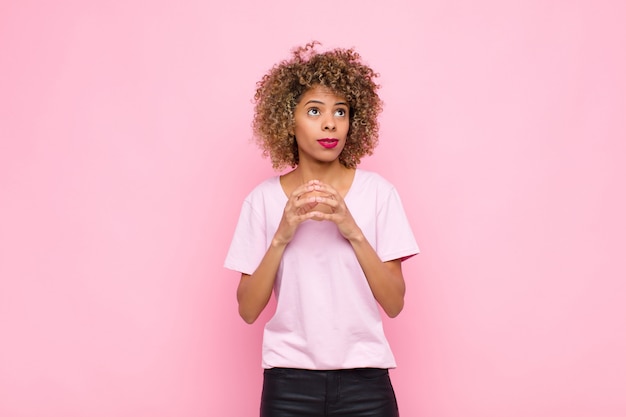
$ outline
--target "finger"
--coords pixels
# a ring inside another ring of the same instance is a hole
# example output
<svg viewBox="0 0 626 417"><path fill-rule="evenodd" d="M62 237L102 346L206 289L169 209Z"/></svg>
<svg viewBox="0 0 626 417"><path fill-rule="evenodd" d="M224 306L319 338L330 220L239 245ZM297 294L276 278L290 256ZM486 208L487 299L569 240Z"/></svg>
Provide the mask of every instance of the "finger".
<svg viewBox="0 0 626 417"><path fill-rule="evenodd" d="M338 225L346 218L336 213L329 213L318 211L312 211L306 214L308 218L317 220L330 221Z"/></svg>
<svg viewBox="0 0 626 417"><path fill-rule="evenodd" d="M313 207L318 204L317 197L315 196L307 196L304 194L302 194L299 199L297 199L291 203L295 209L303 209L301 208L309 209Z"/></svg>
<svg viewBox="0 0 626 417"><path fill-rule="evenodd" d="M317 180L313 180L301 185L298 187L291 193L290 198L296 200L301 199L304 193L305 194L315 190L315 186L320 182Z"/></svg>
<svg viewBox="0 0 626 417"><path fill-rule="evenodd" d="M333 187L328 184L323 183L319 183L314 185L314 189L317 191L327 194L333 198L337 200L341 200L341 196L339 192Z"/></svg>
<svg viewBox="0 0 626 417"><path fill-rule="evenodd" d="M310 212L306 212L299 214L295 215L293 219L294 224L299 225L303 222L311 218L310 215L312 212L308 211Z"/></svg>
<svg viewBox="0 0 626 417"><path fill-rule="evenodd" d="M315 197L314 197L316 204L323 204L329 207L334 211L339 207L341 203L331 196L317 196Z"/></svg>
<svg viewBox="0 0 626 417"><path fill-rule="evenodd" d="M308 204L296 210L296 214L299 215L304 215L310 212L319 204L315 203L312 203L314 204Z"/></svg>
<svg viewBox="0 0 626 417"><path fill-rule="evenodd" d="M307 219L324 220L332 220L332 214L326 213L319 211L311 211L305 214L305 215Z"/></svg>

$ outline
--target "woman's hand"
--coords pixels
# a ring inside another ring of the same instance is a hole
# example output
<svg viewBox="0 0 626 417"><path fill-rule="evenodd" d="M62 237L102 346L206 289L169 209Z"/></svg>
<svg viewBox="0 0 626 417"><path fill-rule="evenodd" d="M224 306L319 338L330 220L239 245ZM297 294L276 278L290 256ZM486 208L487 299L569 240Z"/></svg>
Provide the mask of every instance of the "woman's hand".
<svg viewBox="0 0 626 417"><path fill-rule="evenodd" d="M316 180L312 180L294 189L288 199L281 220L274 237L274 242L280 245L285 245L291 241L299 224L308 219L312 219L315 214L313 210L319 203L316 196L310 195L319 188L320 181Z"/></svg>
<svg viewBox="0 0 626 417"><path fill-rule="evenodd" d="M281 221L274 237L274 244L285 245L291 241L299 224L306 220L331 221L335 223L343 237L349 240L360 238L362 233L351 214L343 198L335 188L318 180L312 180L297 188L291 193L286 204ZM319 206L324 205L326 210Z"/></svg>
<svg viewBox="0 0 626 417"><path fill-rule="evenodd" d="M341 194L334 188L327 184L317 181L313 186L313 191L316 191L320 194L309 198L309 201L324 205L328 207L328 212L316 210L314 205L309 213L309 218L317 220L326 220L334 222L342 236L348 240L356 239L362 237L362 232L356 223L349 210Z"/></svg>

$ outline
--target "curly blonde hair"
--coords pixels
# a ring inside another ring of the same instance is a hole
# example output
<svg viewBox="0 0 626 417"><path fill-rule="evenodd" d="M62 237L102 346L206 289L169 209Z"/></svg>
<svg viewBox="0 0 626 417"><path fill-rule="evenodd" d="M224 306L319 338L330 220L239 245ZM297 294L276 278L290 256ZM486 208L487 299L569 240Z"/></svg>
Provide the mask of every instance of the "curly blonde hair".
<svg viewBox="0 0 626 417"><path fill-rule="evenodd" d="M356 167L364 155L371 155L378 142L378 116L382 109L382 102L377 93L379 86L373 81L378 75L368 66L362 63L360 55L352 49L336 49L319 54L315 49L319 42L313 42L303 46L295 48L290 59L279 62L257 83L257 89L254 97L255 109L252 127L257 141L265 157L269 156L275 169L281 169L289 166L294 167L299 163L298 148L293 132L294 110L301 96L312 87L321 86L328 88L336 95L344 97L349 104L350 125L345 146L339 157L340 163L349 168Z"/></svg>

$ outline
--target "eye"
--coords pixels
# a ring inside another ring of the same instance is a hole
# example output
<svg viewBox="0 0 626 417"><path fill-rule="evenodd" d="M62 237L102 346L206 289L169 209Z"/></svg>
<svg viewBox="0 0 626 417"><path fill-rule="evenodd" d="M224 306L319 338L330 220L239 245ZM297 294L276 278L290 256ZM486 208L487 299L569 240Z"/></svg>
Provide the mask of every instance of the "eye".
<svg viewBox="0 0 626 417"><path fill-rule="evenodd" d="M316 116L320 114L320 112L318 108L314 107L307 109L307 114L311 116Z"/></svg>
<svg viewBox="0 0 626 417"><path fill-rule="evenodd" d="M347 112L346 109L340 108L335 111L335 115L339 117L343 117L346 116Z"/></svg>

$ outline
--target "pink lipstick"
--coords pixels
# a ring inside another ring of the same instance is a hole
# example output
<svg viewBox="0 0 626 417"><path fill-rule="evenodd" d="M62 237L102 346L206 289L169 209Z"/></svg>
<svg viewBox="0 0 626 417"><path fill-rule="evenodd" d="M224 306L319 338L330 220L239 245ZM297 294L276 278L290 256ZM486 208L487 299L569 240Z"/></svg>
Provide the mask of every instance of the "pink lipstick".
<svg viewBox="0 0 626 417"><path fill-rule="evenodd" d="M322 138L324 139L319 139L318 142L321 145L325 148L330 149L336 147L338 143L338 139L328 138Z"/></svg>

